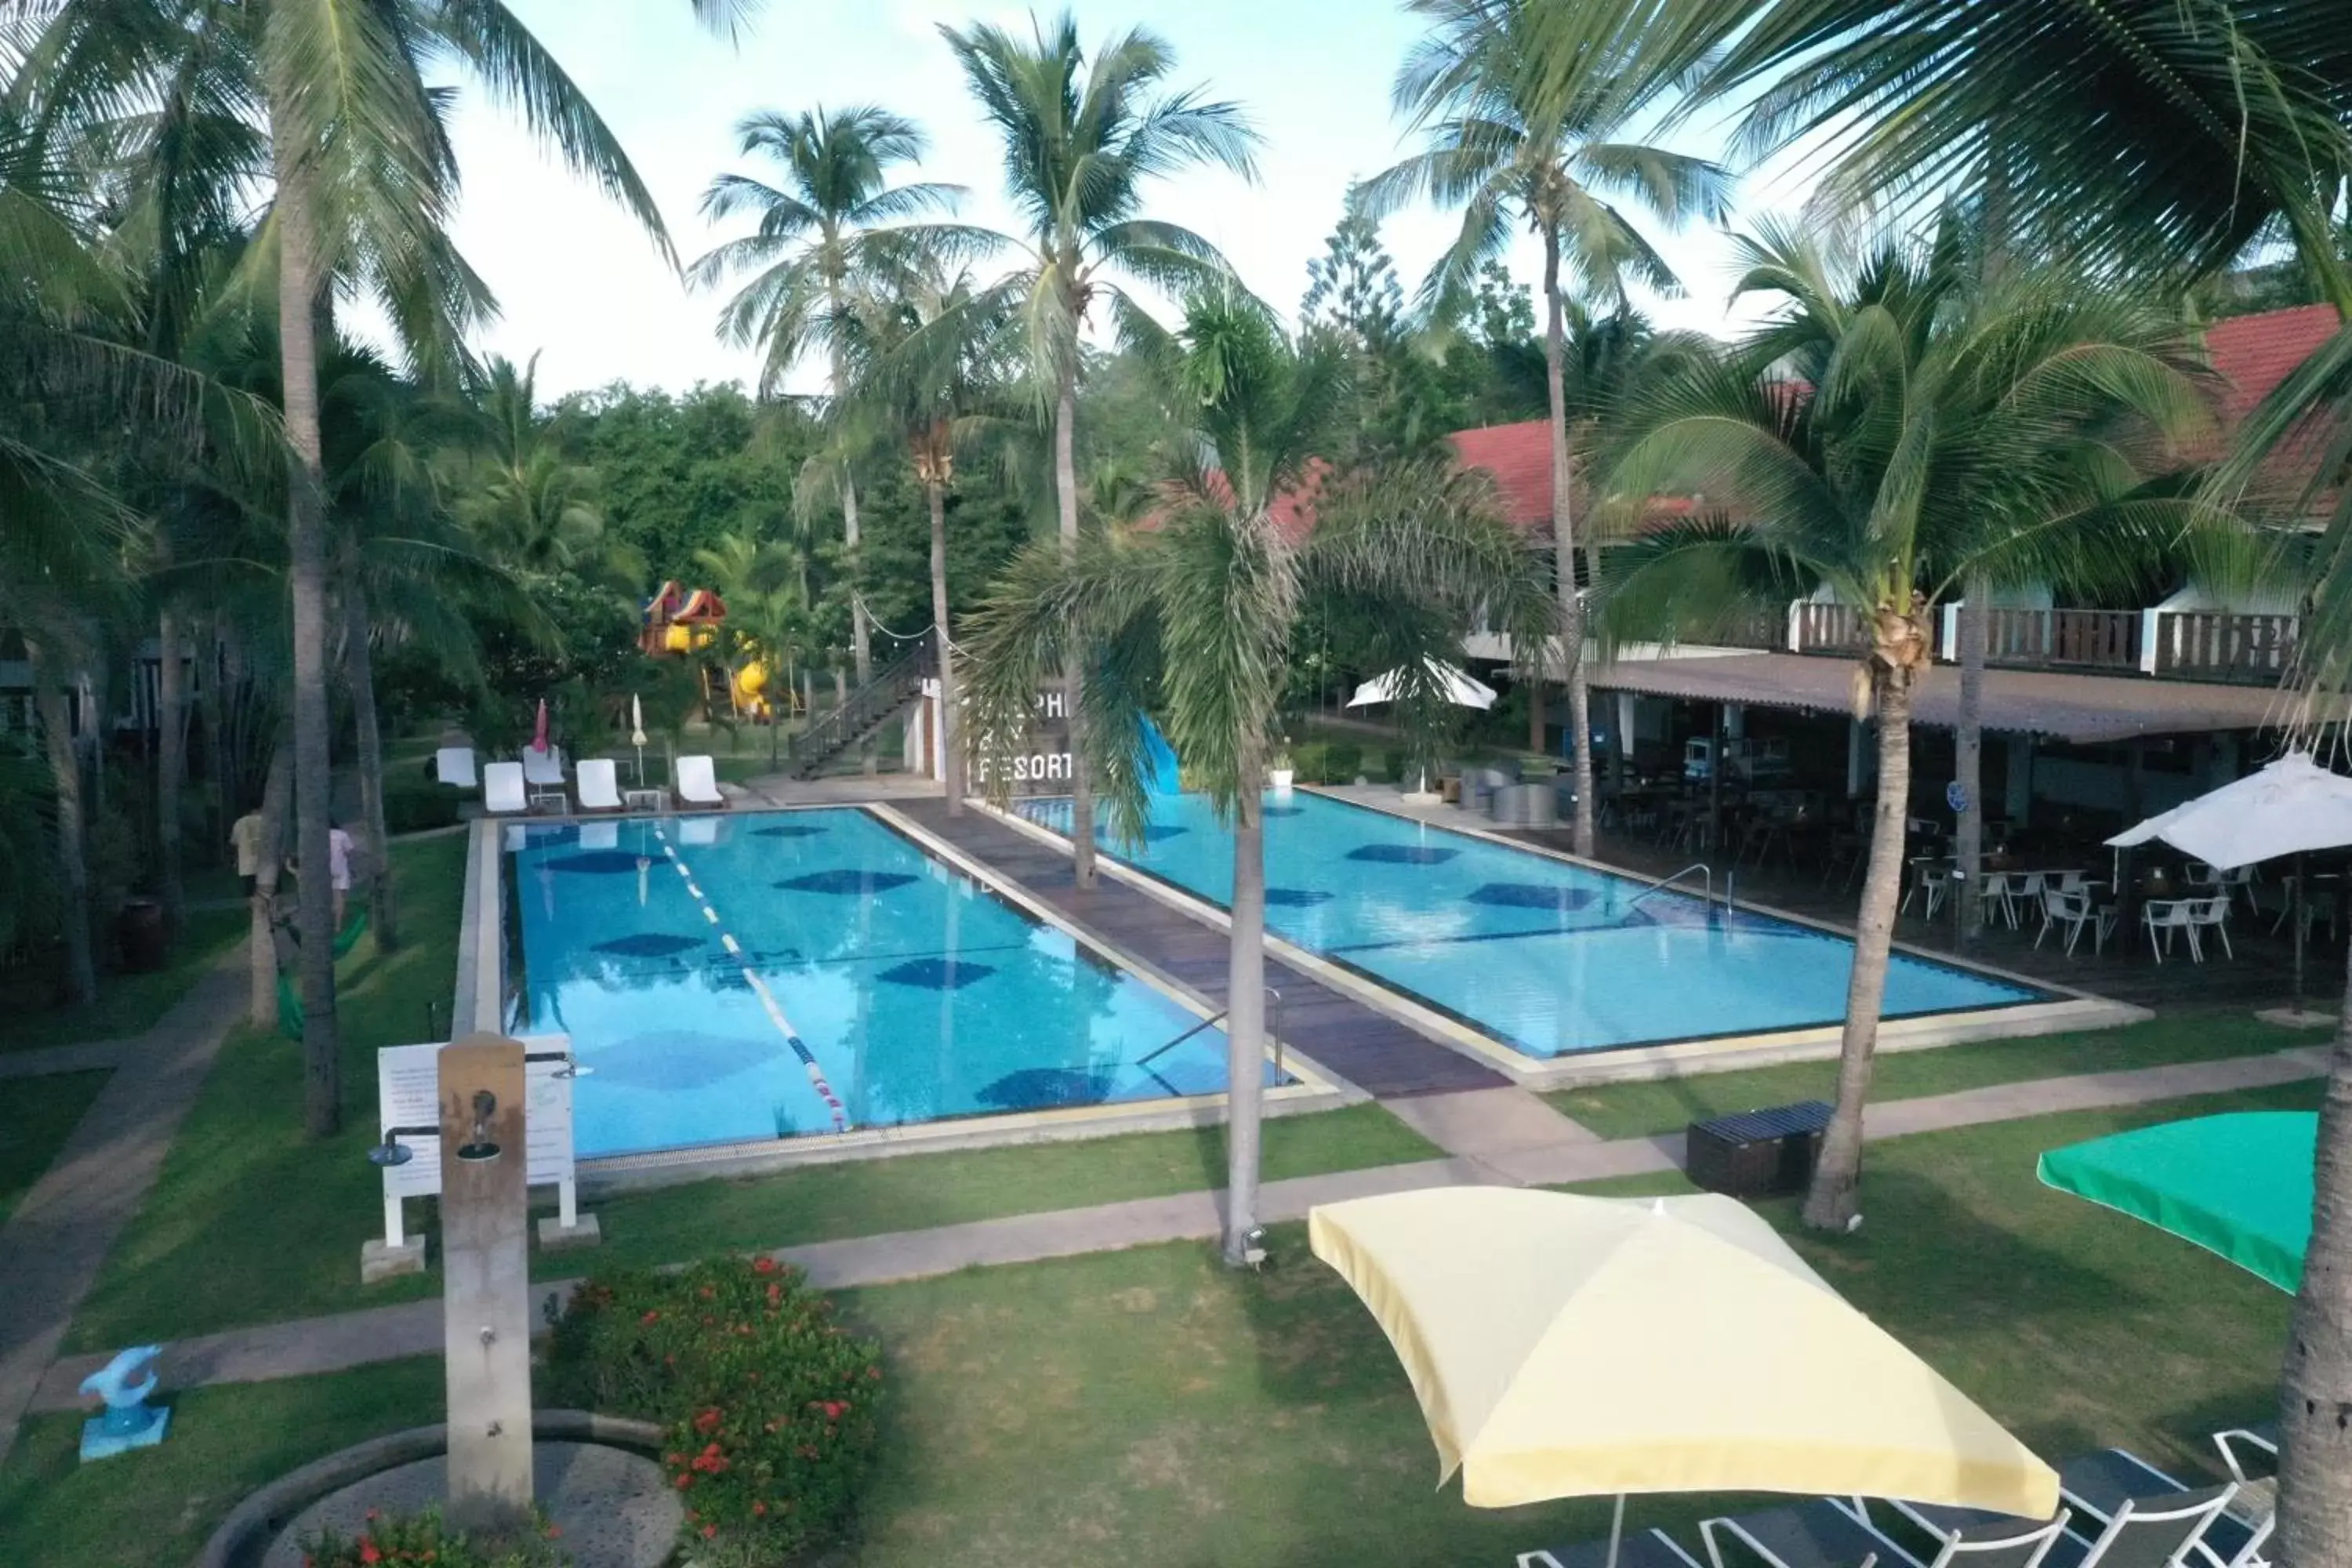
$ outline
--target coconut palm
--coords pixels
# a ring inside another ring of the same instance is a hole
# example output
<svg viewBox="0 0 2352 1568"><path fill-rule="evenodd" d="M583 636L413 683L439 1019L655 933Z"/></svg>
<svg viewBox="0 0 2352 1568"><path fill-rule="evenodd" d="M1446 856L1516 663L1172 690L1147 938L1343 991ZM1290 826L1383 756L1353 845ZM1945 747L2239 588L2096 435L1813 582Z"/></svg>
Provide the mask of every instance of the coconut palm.
<svg viewBox="0 0 2352 1568"><path fill-rule="evenodd" d="M739 276L747 279L721 311L721 335L761 353L761 395L779 395L790 372L812 351L826 353L831 394L837 402L848 389L836 323L846 319L852 299L874 291L877 281L895 275L901 238L893 226L947 211L961 193L957 187L933 184L890 184L893 169L919 161L927 142L915 122L877 107L863 104L835 111L757 111L737 123L740 153L773 162L785 176L781 186L750 175L722 173L706 190L701 207L706 217L720 222L748 212L759 218L756 233L719 246L695 264L692 277L710 286ZM861 539L857 491L849 463L837 467L845 544L854 558ZM871 677L871 626L863 600L852 599L854 671L861 686ZM870 743L862 757L867 773L876 766Z"/></svg>
<svg viewBox="0 0 2352 1568"><path fill-rule="evenodd" d="M1817 1228L1845 1229L1856 1218L1863 1123L1899 890L1909 786L1911 690L1931 657L1930 613L1961 579L2094 586L2129 580L2179 540L2204 532L2210 512L2179 486L2148 478L2173 442L2210 430L2191 341L2176 317L2069 278L2029 279L1988 296L1964 289L1948 247L1927 255L1887 247L1849 273L1807 243L1784 238L1743 242L1751 267L1740 291L1779 294L1787 309L1734 353L1677 378L1648 398L1610 483L1620 504L1699 491L1731 516L1651 533L1614 553L1603 615L1608 637L1664 636L1743 605L1776 606L1820 588L1853 614L1863 637L1855 683L1857 717L1875 715L1879 734L1878 794L1844 1021L1837 1105L1803 1215ZM1795 379L1767 377L1772 365L1789 366Z"/></svg>
<svg viewBox="0 0 2352 1568"><path fill-rule="evenodd" d="M1552 542L1559 609L1557 629L1568 691L1576 794L1574 847L1580 856L1593 853L1594 792L1588 687L1582 659L1586 621L1575 574L1574 467L1567 381L1570 289L1605 306L1622 307L1635 282L1669 293L1679 288L1674 273L1611 198L1633 202L1670 224L1724 216L1729 177L1712 162L1618 139L1654 103L1657 89L1630 91L1625 51L1611 47L1558 47L1567 0L1412 0L1411 8L1433 25L1398 75L1396 106L1427 139L1427 148L1369 182L1362 191L1369 211L1385 213L1423 198L1465 211L1458 236L1423 286L1423 304L1442 312L1469 295L1479 268L1505 249L1517 226L1533 232L1541 244L1553 479ZM1528 654L1532 743L1542 750L1543 641Z"/></svg>
<svg viewBox="0 0 2352 1568"><path fill-rule="evenodd" d="M1433 633L1416 653L1449 655L1479 605L1516 626L1548 609L1549 593L1495 507L1487 481L1437 463L1331 477L1319 462L1345 403L1346 352L1328 337L1290 343L1257 302L1227 292L1195 300L1173 339L1136 323L1181 407L1192 410L1199 444L1178 455L1153 527L1090 536L1071 551L1044 542L1020 555L969 626L971 718L992 789L1002 791L1040 678L1057 666L1082 671L1094 717L1084 731L1088 763L1103 784L1113 831L1133 841L1145 828L1144 716L1156 709L1187 770L1234 831L1234 868L1228 979L1229 1186L1223 1247L1228 1262L1241 1263L1255 1223L1259 1116L1265 1059L1263 828L1260 800L1302 594L1322 587L1389 607L1391 623ZM1272 502L1311 487L1319 521L1307 540L1289 539L1273 524Z"/></svg>
<svg viewBox="0 0 2352 1568"><path fill-rule="evenodd" d="M1074 449L1082 335L1099 303L1122 317L1133 308L1125 289L1132 282L1189 289L1229 273L1215 247L1190 228L1142 216L1148 183L1202 164L1215 164L1254 179L1256 136L1238 106L1192 90L1164 90L1176 57L1163 39L1140 27L1108 38L1089 56L1067 12L1050 24L1037 23L1026 42L992 25L941 29L975 98L1002 139L1007 194L1024 220L1024 232L1006 242L1020 258L1002 286L1020 297L1029 375L1041 400L1050 398L1058 530L1063 551L1075 555L1079 541L1080 489ZM1070 689L1076 872L1080 888L1094 884L1092 784L1085 759L1097 753L1083 734L1091 708L1080 682Z"/></svg>
<svg viewBox="0 0 2352 1568"><path fill-rule="evenodd" d="M930 598L940 687L940 740L948 813L961 816L969 786L948 585L947 500L955 483L959 450L1006 427L998 412L1019 372L1018 302L1002 289L976 291L970 275L936 260L904 280L891 295L866 302L848 336L848 360L859 403L876 424L902 437L929 512Z"/></svg>
<svg viewBox="0 0 2352 1568"><path fill-rule="evenodd" d="M237 171L244 182L269 188L269 219L247 265L256 291L274 284L289 467L286 500L292 636L297 852L303 865L327 864L331 735L329 702L330 543L320 421L320 322L338 292L373 292L402 328L449 341L483 303L481 289L445 242L457 172L445 122L450 96L427 81L455 68L519 111L533 133L633 214L667 253L659 211L602 119L536 38L500 0L276 0L226 7L183 0L38 0L19 9L18 68L11 93L41 123L106 122L122 106L193 91L224 115L266 132L267 165ZM303 878L299 902L307 1128L323 1137L340 1126L340 1055L334 1011L331 896L323 878ZM703 0L696 11L711 23L729 22L742 7Z"/></svg>
<svg viewBox="0 0 2352 1568"><path fill-rule="evenodd" d="M535 355L520 368L503 356L491 355L470 398L474 440L446 465L456 516L488 557L512 571L573 575L633 593L645 578L645 561L635 550L608 535L596 500L596 474L567 455L559 425L539 412Z"/></svg>
<svg viewBox="0 0 2352 1568"><path fill-rule="evenodd" d="M721 535L713 544L696 551L695 566L726 603L729 610L723 630L738 660L761 659L767 665L772 698L770 708L771 765L777 766L783 718L776 712L772 695L782 688L790 667L798 661L809 637L809 619L805 593L805 569L798 550L790 544L738 532Z"/></svg>

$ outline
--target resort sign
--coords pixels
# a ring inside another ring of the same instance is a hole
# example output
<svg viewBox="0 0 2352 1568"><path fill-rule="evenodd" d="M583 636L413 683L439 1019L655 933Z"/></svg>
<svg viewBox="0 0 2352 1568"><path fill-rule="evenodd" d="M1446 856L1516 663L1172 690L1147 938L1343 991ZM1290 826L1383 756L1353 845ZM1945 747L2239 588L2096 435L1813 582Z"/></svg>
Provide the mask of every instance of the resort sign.
<svg viewBox="0 0 2352 1568"><path fill-rule="evenodd" d="M1013 748L1007 765L1013 796L1056 795L1069 794L1075 773L1070 747L1067 692L1056 686L1040 689L1034 702L1034 722ZM992 780L988 760L990 748L976 747L972 757L975 782L984 786Z"/></svg>

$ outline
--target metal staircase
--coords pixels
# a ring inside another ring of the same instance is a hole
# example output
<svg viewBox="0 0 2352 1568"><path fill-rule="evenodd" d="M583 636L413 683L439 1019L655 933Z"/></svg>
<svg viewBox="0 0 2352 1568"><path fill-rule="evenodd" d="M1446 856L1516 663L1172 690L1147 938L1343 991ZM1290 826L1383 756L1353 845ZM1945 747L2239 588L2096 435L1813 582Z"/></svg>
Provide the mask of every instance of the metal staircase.
<svg viewBox="0 0 2352 1568"><path fill-rule="evenodd" d="M820 776L840 755L863 742L898 717L919 696L922 682L935 673L935 647L928 638L893 663L876 672L867 682L851 691L841 706L820 716L791 739L786 769L793 779L805 780Z"/></svg>

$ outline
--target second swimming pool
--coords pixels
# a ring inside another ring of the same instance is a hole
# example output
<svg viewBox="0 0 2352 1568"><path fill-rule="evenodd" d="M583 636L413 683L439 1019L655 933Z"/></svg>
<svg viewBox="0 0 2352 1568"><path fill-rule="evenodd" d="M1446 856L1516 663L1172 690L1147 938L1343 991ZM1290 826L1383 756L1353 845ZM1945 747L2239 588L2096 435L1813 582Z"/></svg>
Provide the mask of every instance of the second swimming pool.
<svg viewBox="0 0 2352 1568"><path fill-rule="evenodd" d="M1645 894L1642 883L1576 863L1305 792L1265 797L1266 923L1271 933L1456 1017L1525 1056L1540 1058L1692 1039L1767 1034L1834 1024L1843 1019L1854 944L1836 933L1671 891ZM1201 795L1157 797L1145 844L1129 847L1099 834L1105 852L1221 907L1232 897L1232 839ZM1897 953L1891 963L1883 1016L1893 1017L1977 1011L2048 1001L2044 994L1978 973ZM1067 837L1067 801L1022 802L1023 815Z"/></svg>

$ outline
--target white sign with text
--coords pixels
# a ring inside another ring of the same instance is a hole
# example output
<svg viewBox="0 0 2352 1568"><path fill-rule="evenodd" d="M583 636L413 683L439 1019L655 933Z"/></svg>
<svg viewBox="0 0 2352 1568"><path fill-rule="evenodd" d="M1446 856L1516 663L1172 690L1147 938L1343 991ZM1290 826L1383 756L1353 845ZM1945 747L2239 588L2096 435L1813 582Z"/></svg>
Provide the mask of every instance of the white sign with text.
<svg viewBox="0 0 2352 1568"><path fill-rule="evenodd" d="M441 1164L438 1055L443 1046L432 1043L381 1048L378 1054L379 1136L397 1128L435 1128L435 1133L411 1133L397 1140L413 1156L406 1163L383 1167L386 1245L397 1248L404 1239L403 1204L407 1198L437 1196L441 1189ZM577 1213L572 1077L559 1075L571 1065L567 1036L525 1037L526 1064L525 1135L528 1184L557 1186L562 1224L572 1226Z"/></svg>

